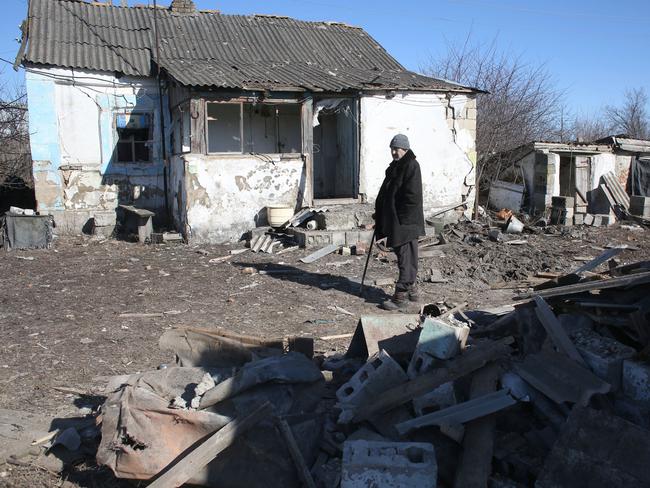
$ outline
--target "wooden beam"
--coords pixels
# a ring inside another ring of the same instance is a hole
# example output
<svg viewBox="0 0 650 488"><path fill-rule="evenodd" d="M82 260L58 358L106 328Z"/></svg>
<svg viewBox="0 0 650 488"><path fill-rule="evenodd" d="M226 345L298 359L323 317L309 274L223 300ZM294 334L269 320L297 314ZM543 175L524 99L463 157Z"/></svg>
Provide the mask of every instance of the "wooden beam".
<svg viewBox="0 0 650 488"><path fill-rule="evenodd" d="M641 284L650 283L650 271L626 276L603 280L599 280L557 287L520 295L516 299L529 299L536 295L545 298L567 295L586 292L594 290L598 290L637 285Z"/></svg>
<svg viewBox="0 0 650 488"><path fill-rule="evenodd" d="M313 126L313 98L307 97L302 104L301 109L301 123L302 145L302 154L305 165L305 180L302 199L301 206L313 206Z"/></svg>
<svg viewBox="0 0 650 488"><path fill-rule="evenodd" d="M290 427L286 421L282 419L277 421L278 427L286 443L297 470L303 486L307 488L316 488L316 485L312 476L307 466Z"/></svg>
<svg viewBox="0 0 650 488"><path fill-rule="evenodd" d="M243 419L237 418L220 429L188 454L182 454L167 467L165 472L149 485L149 488L177 488L187 482L194 475L234 442L237 437L245 432L262 420L268 417L271 412L271 405L267 401Z"/></svg>

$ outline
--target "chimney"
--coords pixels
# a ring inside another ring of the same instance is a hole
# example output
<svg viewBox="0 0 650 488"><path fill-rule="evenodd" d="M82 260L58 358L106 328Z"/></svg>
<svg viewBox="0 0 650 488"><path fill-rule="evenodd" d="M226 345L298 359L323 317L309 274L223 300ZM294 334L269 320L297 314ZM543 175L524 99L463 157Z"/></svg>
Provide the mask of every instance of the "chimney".
<svg viewBox="0 0 650 488"><path fill-rule="evenodd" d="M184 14L191 14L196 13L196 9L193 0L172 0L171 4L170 9L173 13Z"/></svg>

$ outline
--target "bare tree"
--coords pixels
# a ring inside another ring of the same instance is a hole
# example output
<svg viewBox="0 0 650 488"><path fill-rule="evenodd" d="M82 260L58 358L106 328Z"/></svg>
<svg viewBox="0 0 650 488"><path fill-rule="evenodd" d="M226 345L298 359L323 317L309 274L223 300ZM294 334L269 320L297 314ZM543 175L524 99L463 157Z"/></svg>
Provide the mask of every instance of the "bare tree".
<svg viewBox="0 0 650 488"><path fill-rule="evenodd" d="M0 188L20 188L33 186L31 158L29 146L29 137L27 121L27 100L23 87L12 90L2 87L0 91Z"/></svg>
<svg viewBox="0 0 650 488"><path fill-rule="evenodd" d="M432 76L479 88L488 92L479 96L477 123L477 175L480 187L485 188L483 184L495 178L514 163L504 154L509 150L534 140L553 140L561 138L558 130L562 104L562 92L558 90L545 64L535 65L525 63L521 57L499 49L496 39L488 44L472 43L470 34L462 45L450 45L446 54L439 59L432 59L422 70Z"/></svg>
<svg viewBox="0 0 650 488"><path fill-rule="evenodd" d="M605 114L607 118L616 132L626 134L629 138L646 139L650 138L650 117L647 110L648 104L648 97L644 88L634 88L636 89L626 90L623 105L619 107L609 106L605 107Z"/></svg>
<svg viewBox="0 0 650 488"><path fill-rule="evenodd" d="M567 128L566 136L562 141L568 141L589 142L604 138L612 134L615 130L609 122L600 114L593 114L591 115L577 115L571 119Z"/></svg>

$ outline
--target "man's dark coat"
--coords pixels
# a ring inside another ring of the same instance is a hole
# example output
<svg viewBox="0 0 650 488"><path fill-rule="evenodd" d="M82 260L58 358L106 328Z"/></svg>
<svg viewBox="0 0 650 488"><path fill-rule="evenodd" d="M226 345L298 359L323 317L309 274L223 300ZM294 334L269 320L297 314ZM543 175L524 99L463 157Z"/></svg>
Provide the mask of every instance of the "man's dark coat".
<svg viewBox="0 0 650 488"><path fill-rule="evenodd" d="M420 167L412 151L408 150L400 160L392 162L386 171L386 175L376 200L375 209L376 239L387 237L387 246L396 247L425 235L424 225L422 183Z"/></svg>

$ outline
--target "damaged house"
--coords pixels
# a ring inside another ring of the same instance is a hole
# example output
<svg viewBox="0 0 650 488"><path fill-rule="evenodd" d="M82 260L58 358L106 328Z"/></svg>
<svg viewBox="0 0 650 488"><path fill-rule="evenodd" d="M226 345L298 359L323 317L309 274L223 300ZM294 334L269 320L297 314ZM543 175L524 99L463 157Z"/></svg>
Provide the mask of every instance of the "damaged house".
<svg viewBox="0 0 650 488"><path fill-rule="evenodd" d="M550 208L561 206L574 218L572 222L554 222L568 224L573 223L582 224L587 215L601 215L604 222L612 222L616 215L616 207L619 202L631 214L646 218L650 216L646 208L650 202L650 141L633 139L623 136L612 136L592 142L573 142L569 143L534 141L512 150L505 156L514 171L504 172L503 179L518 180L523 182L497 180L492 183L490 190L490 205L494 208L507 208L517 211L524 208L537 215L543 214Z"/></svg>
<svg viewBox="0 0 650 488"><path fill-rule="evenodd" d="M422 166L425 214L466 201L470 209L474 199L476 98L481 91L409 72L361 28L330 22L307 22L284 17L224 15L214 11L197 11L191 0L173 0L169 8L129 7L78 0L30 0L18 60L25 67L35 190L39 212L53 214L59 234L91 229L107 234L115 228L118 205L130 205L155 212L154 223L175 227L190 241L226 242L238 239L250 228L266 224L266 206L289 206L296 210L306 206L373 203L390 159L388 144L395 132L407 134Z"/></svg>

